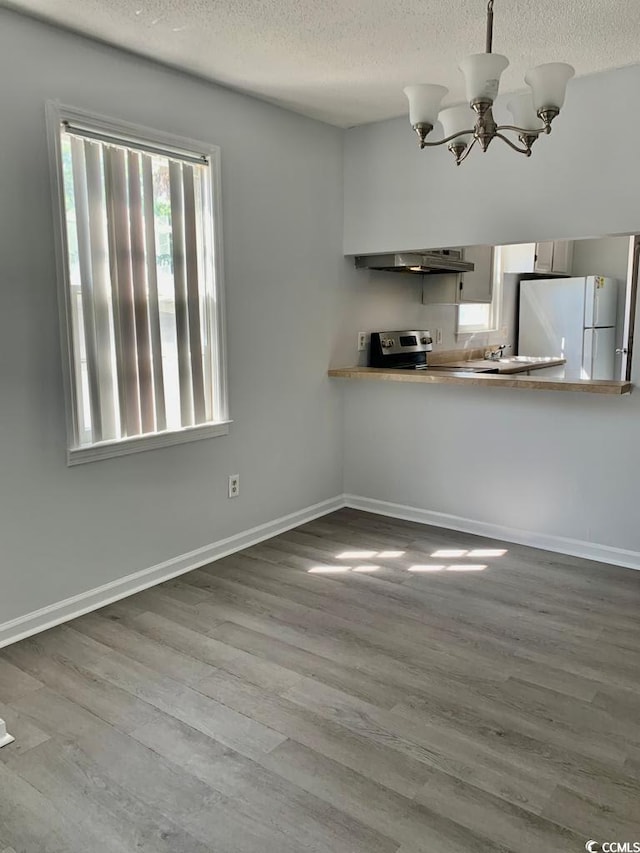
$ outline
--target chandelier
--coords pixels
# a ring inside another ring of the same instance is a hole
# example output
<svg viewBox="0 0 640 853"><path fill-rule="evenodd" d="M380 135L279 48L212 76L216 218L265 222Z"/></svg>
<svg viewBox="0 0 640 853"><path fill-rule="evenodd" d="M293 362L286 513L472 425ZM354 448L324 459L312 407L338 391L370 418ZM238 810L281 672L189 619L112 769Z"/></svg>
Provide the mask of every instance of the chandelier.
<svg viewBox="0 0 640 853"><path fill-rule="evenodd" d="M533 144L540 135L550 133L552 122L563 106L567 83L575 73L573 67L565 63L556 62L539 65L526 73L525 80L531 91L513 97L506 106L513 117L514 125L496 125L491 108L498 93L500 76L510 63L506 56L492 53L494 0L489 0L487 10L486 52L468 56L459 66L465 78L468 105L456 106L440 111L440 103L449 90L442 86L430 84L410 85L403 90L408 99L410 108L410 122L418 135L420 148L431 147L447 144L459 166L478 142L484 152L496 136L516 151L529 157ZM444 129L444 139L431 142L425 141L438 119ZM506 135L504 131L517 135L520 146ZM474 113L469 115L469 106Z"/></svg>

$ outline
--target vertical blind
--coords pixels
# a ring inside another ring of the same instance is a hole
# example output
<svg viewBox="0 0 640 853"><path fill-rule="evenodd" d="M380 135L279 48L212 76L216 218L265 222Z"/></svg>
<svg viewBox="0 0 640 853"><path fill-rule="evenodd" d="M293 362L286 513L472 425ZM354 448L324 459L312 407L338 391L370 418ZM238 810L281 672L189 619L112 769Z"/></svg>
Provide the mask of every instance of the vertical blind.
<svg viewBox="0 0 640 853"><path fill-rule="evenodd" d="M215 421L215 319L212 202L208 166L130 147L78 136L62 127L61 135L72 326L73 388L77 446L81 446L199 425Z"/></svg>

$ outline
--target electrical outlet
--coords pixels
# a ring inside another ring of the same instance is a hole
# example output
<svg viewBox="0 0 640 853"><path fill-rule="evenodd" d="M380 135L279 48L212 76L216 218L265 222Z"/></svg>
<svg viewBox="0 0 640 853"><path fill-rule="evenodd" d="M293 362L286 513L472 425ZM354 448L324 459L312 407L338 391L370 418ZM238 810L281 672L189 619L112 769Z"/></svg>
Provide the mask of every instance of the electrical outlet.
<svg viewBox="0 0 640 853"><path fill-rule="evenodd" d="M366 350L367 337L365 332L359 332L358 335L358 344L357 344L359 353Z"/></svg>
<svg viewBox="0 0 640 853"><path fill-rule="evenodd" d="M438 344L442 344L443 337L442 333L442 329L438 328L440 329L436 329L435 339L435 343Z"/></svg>
<svg viewBox="0 0 640 853"><path fill-rule="evenodd" d="M234 498L239 496L239 474L229 475L228 482L228 498Z"/></svg>

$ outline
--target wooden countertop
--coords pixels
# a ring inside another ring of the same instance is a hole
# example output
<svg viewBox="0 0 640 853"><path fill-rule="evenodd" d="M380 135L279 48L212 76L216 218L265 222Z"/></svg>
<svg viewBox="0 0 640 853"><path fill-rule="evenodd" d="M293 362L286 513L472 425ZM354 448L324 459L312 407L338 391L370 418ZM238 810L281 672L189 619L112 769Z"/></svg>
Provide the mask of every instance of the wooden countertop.
<svg viewBox="0 0 640 853"><path fill-rule="evenodd" d="M468 371L412 370L359 367L329 369L328 373L330 377L361 380L371 380L428 384L487 386L524 390L576 392L619 396L631 393L632 383L623 381L609 380L569 380L531 376L477 373Z"/></svg>

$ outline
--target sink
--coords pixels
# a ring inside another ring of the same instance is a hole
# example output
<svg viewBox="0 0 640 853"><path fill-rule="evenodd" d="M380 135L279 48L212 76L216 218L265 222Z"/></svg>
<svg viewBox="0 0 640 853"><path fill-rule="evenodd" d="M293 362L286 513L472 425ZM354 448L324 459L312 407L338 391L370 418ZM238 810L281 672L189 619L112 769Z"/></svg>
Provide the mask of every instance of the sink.
<svg viewBox="0 0 640 853"><path fill-rule="evenodd" d="M513 355L506 358L499 358L498 361L502 364L536 364L542 361L546 361L546 359L536 355ZM549 359L549 361L553 361L553 359Z"/></svg>
<svg viewBox="0 0 640 853"><path fill-rule="evenodd" d="M511 357L502 357L496 360L500 363L506 364L517 363L534 364L543 363L547 361L555 361L558 359L551 357L519 356L513 356Z"/></svg>
<svg viewBox="0 0 640 853"><path fill-rule="evenodd" d="M484 358L453 362L443 364L429 365L429 370L459 371L485 373L519 373L544 367L548 364L557 364L560 360L556 357L542 357L522 355L489 359Z"/></svg>
<svg viewBox="0 0 640 853"><path fill-rule="evenodd" d="M495 366L487 366L483 361L483 364L479 366L472 361L467 362L467 363L455 365L437 365L429 366L429 370L441 371L458 372L496 373L499 373L499 367L497 361Z"/></svg>

